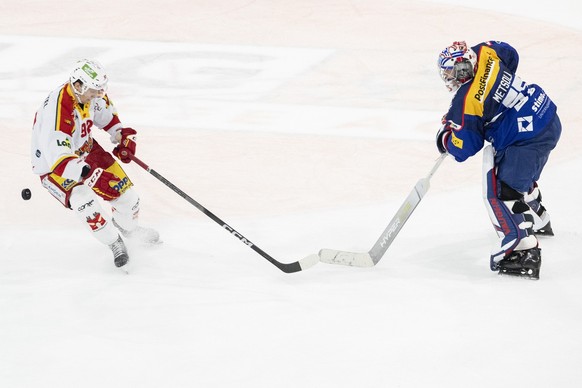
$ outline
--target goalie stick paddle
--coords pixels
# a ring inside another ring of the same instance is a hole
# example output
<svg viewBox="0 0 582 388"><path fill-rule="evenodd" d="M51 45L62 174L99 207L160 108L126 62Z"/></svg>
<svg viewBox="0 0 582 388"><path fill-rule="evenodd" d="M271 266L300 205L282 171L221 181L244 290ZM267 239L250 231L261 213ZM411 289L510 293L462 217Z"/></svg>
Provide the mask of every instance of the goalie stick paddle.
<svg viewBox="0 0 582 388"><path fill-rule="evenodd" d="M308 256L298 261L290 263L283 263L276 260L261 249L232 227L226 223L217 216L188 195L153 169L136 157L130 154L130 158L137 164L176 193L218 224L228 232L238 239L244 244L248 246L282 271L286 273L292 273L301 271L309 268L319 262L319 256L314 254Z"/></svg>
<svg viewBox="0 0 582 388"><path fill-rule="evenodd" d="M339 264L360 267L370 267L374 266L378 263L394 240L406 222L427 192L430 186L430 180L436 171L448 154L442 154L437 160L435 164L427 176L419 180L404 202L400 207L388 225L374 245L367 253L361 253L351 252L329 249L322 249L319 253L320 261L325 263L334 264Z"/></svg>

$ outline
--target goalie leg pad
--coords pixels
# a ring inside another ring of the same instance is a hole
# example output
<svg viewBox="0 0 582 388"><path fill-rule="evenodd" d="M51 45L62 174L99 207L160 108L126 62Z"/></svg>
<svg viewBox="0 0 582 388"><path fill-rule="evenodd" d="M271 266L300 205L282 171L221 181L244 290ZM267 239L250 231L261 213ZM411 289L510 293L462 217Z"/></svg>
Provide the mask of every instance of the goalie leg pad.
<svg viewBox="0 0 582 388"><path fill-rule="evenodd" d="M527 212L532 209L524 202L523 195L496 178L492 149L489 145L484 151L483 171L484 175L484 186L483 191L485 203L490 219L499 238L499 242L494 249L490 258L490 264L491 270L498 270L498 262L515 250L523 250L537 247L537 240L533 232L533 216Z"/></svg>

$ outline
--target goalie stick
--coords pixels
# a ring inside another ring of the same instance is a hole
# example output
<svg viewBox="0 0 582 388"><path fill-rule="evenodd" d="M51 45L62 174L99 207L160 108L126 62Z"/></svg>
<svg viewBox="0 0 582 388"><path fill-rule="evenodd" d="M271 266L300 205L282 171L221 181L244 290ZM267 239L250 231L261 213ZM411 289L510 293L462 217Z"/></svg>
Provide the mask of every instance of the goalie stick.
<svg viewBox="0 0 582 388"><path fill-rule="evenodd" d="M242 234L226 223L213 213L192 198L165 178L160 174L133 155L129 154L130 158L137 164L149 173L202 212L243 243L248 246L282 271L286 273L292 273L301 271L309 268L316 264L320 260L317 254L310 255L298 261L290 263L283 263L278 261L269 255L245 237ZM124 155L128 155L126 151L122 151Z"/></svg>
<svg viewBox="0 0 582 388"><path fill-rule="evenodd" d="M404 202L400 207L386 228L372 248L367 253L361 252L362 253L351 252L329 249L322 249L319 253L320 261L325 263L334 264L339 264L360 267L370 267L374 266L378 263L394 240L406 222L427 192L430 186L430 180L440 165L448 154L445 153L440 156L427 176L419 180Z"/></svg>

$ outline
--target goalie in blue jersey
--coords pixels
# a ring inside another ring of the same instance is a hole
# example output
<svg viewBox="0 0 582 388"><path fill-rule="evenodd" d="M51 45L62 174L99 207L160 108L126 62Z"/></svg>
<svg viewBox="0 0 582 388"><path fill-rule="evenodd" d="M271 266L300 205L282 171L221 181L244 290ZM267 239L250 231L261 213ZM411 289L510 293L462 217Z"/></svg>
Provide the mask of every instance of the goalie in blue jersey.
<svg viewBox="0 0 582 388"><path fill-rule="evenodd" d="M488 41L469 48L463 40L443 49L438 58L438 67L440 75L449 91L454 93L449 110L443 118L441 127L437 134L437 147L441 153L449 153L460 163L483 149L484 198L492 223L499 236L499 243L491 254L490 263L491 269L500 273L538 279L541 265L541 252L536 235L553 236L549 214L541 203L542 198L537 182L551 152L555 147L561 135L561 125L555 104L540 86L526 83L516 75L519 59L517 51L507 43L496 41ZM485 142L491 143L484 148Z"/></svg>

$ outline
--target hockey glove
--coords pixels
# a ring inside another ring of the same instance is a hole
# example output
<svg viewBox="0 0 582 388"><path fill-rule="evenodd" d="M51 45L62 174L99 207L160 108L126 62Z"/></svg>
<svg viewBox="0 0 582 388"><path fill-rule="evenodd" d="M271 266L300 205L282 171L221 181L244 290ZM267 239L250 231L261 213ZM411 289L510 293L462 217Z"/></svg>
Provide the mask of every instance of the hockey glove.
<svg viewBox="0 0 582 388"><path fill-rule="evenodd" d="M120 132L121 137L118 145L112 151L114 155L124 163L131 163L131 156L135 155L136 149L136 136L137 132L131 128L122 128Z"/></svg>
<svg viewBox="0 0 582 388"><path fill-rule="evenodd" d="M442 154L448 153L448 150L446 145L449 137L451 133L451 130L445 125L444 124L438 132L436 138L436 144L439 151Z"/></svg>
<svg viewBox="0 0 582 388"><path fill-rule="evenodd" d="M91 188L98 195L104 199L108 201L114 200L120 196L120 192L111 186L111 182L114 185L118 184L121 180L120 178L113 174L101 168L97 167L88 172L88 177L84 181L85 184Z"/></svg>

